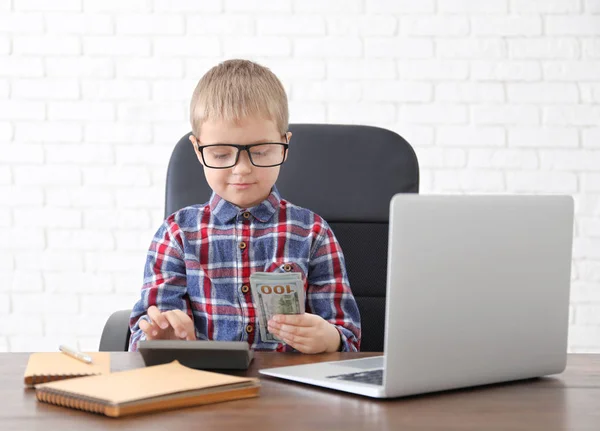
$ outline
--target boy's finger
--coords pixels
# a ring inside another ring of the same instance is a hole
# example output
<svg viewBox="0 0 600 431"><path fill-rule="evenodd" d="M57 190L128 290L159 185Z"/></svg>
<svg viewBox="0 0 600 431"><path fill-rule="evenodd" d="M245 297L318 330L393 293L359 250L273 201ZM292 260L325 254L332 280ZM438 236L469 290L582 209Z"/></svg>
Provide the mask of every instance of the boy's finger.
<svg viewBox="0 0 600 431"><path fill-rule="evenodd" d="M169 324L168 320L165 318L164 313L161 313L159 309L155 306L150 306L147 311L148 315L152 321L156 323L161 329L165 329L168 328Z"/></svg>
<svg viewBox="0 0 600 431"><path fill-rule="evenodd" d="M283 331L278 331L276 335L280 338L284 340L287 344L291 343L295 345L298 344L302 344L307 345L311 344L311 340L310 337L306 337L297 335Z"/></svg>
<svg viewBox="0 0 600 431"><path fill-rule="evenodd" d="M176 314L180 320L188 326L189 324L193 323L191 319L187 313L181 310L177 309L176 310L172 310L172 312Z"/></svg>
<svg viewBox="0 0 600 431"><path fill-rule="evenodd" d="M152 325L144 319L140 319L139 324L140 329L145 333L147 338L150 339L158 335L158 330L155 325Z"/></svg>
<svg viewBox="0 0 600 431"><path fill-rule="evenodd" d="M280 336L280 337L284 342L286 344L292 347L302 353L314 353L314 348L308 345L298 341L294 341Z"/></svg>
<svg viewBox="0 0 600 431"><path fill-rule="evenodd" d="M311 326L307 324L305 314L301 314L289 315L278 314L273 316L273 320L278 323L291 325L298 326Z"/></svg>
<svg viewBox="0 0 600 431"><path fill-rule="evenodd" d="M269 321L268 326L269 330L274 329L296 335L305 337L309 337L314 333L314 329L309 327L292 325L288 324L283 324Z"/></svg>
<svg viewBox="0 0 600 431"><path fill-rule="evenodd" d="M187 337L185 337L189 340L195 340L195 332L194 323L193 321L188 314L181 310L173 310L174 314L175 312L179 318L183 323L184 327L184 329L187 333Z"/></svg>
<svg viewBox="0 0 600 431"><path fill-rule="evenodd" d="M162 313L174 330L177 337L182 338L187 338L188 335L184 323L179 316L173 310Z"/></svg>

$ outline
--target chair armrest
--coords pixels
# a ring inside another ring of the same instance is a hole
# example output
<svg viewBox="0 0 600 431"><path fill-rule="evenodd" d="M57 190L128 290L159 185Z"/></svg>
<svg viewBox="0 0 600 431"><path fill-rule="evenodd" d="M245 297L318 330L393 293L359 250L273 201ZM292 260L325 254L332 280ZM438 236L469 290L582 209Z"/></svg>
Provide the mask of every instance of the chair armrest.
<svg viewBox="0 0 600 431"><path fill-rule="evenodd" d="M110 316L105 325L102 333L99 347L99 351L115 352L122 351L127 351L129 342L130 335L129 322L131 314L131 310L121 310L115 312Z"/></svg>

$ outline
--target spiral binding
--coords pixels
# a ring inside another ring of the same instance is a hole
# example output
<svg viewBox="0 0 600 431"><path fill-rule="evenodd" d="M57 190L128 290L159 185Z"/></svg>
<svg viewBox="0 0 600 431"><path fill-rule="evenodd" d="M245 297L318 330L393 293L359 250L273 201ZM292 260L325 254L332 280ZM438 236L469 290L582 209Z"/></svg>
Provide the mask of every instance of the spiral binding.
<svg viewBox="0 0 600 431"><path fill-rule="evenodd" d="M61 375L37 375L31 376L31 384L33 385L61 380L78 377L84 376L86 375L72 374L65 374Z"/></svg>
<svg viewBox="0 0 600 431"><path fill-rule="evenodd" d="M63 391L45 390L36 390L36 396L39 401L60 406L86 411L99 414L105 414L106 406L99 402L83 397L79 398L62 392Z"/></svg>

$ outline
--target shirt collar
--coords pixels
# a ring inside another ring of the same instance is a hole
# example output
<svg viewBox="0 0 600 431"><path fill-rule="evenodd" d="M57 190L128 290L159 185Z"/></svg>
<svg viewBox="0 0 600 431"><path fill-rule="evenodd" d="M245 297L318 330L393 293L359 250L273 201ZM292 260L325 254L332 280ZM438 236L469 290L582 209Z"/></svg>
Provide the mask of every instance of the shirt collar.
<svg viewBox="0 0 600 431"><path fill-rule="evenodd" d="M268 197L259 204L249 209L241 208L234 204L224 199L214 192L213 192L209 201L209 204L211 212L221 223L227 223L242 213L247 211L255 218L261 222L268 222L278 209L281 202L281 197L275 185L272 189Z"/></svg>

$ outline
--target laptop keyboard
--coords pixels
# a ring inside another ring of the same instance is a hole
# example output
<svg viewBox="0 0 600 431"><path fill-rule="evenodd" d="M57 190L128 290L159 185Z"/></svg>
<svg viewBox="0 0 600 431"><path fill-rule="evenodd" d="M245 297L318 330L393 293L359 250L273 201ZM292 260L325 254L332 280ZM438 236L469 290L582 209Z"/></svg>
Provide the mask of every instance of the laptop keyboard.
<svg viewBox="0 0 600 431"><path fill-rule="evenodd" d="M383 382L383 369L376 369L374 370L359 372L351 373L332 376L329 376L326 378L348 381L364 383L382 386Z"/></svg>

